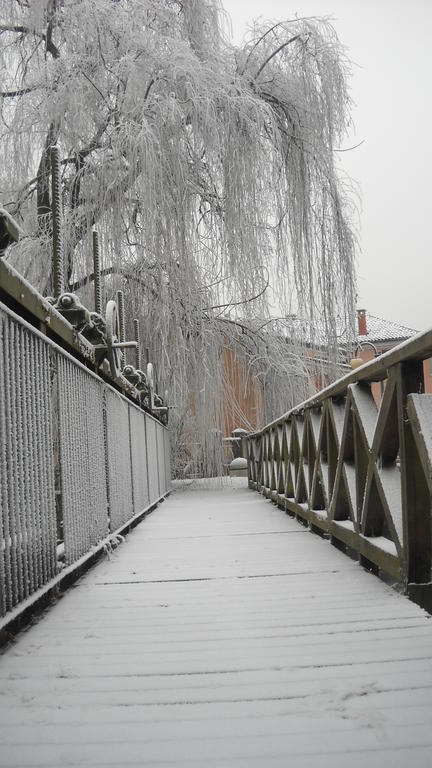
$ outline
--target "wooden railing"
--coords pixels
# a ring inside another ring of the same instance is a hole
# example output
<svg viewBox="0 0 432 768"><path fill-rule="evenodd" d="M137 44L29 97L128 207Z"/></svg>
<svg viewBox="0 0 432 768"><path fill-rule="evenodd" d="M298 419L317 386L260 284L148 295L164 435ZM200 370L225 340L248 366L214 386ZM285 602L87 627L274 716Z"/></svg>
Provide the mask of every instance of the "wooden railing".
<svg viewBox="0 0 432 768"><path fill-rule="evenodd" d="M248 464L249 486L259 491L315 530L328 535L333 543L356 553L363 564L376 572L382 571L406 585L431 585L432 415L432 395L424 394L423 361L432 356L432 329L413 338L350 373L257 432L248 436ZM382 381L383 396L378 408L372 394L371 384ZM430 594L430 588L423 586L423 594ZM419 588L412 586L413 597Z"/></svg>

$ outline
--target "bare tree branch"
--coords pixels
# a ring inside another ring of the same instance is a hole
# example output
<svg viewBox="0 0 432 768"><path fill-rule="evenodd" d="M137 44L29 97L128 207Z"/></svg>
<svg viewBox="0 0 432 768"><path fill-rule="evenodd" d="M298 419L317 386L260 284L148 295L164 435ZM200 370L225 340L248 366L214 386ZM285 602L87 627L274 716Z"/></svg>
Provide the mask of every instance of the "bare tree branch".
<svg viewBox="0 0 432 768"><path fill-rule="evenodd" d="M272 53L261 65L256 74L254 78L256 80L259 76L263 70L273 58L281 52L286 47L294 42L299 39L303 39L303 34L297 34L289 39L289 40L283 43L274 51Z"/></svg>
<svg viewBox="0 0 432 768"><path fill-rule="evenodd" d="M0 96L4 98L13 98L21 96L34 91L36 90L36 86L31 86L33 87L27 87L13 91L2 91L0 92Z"/></svg>

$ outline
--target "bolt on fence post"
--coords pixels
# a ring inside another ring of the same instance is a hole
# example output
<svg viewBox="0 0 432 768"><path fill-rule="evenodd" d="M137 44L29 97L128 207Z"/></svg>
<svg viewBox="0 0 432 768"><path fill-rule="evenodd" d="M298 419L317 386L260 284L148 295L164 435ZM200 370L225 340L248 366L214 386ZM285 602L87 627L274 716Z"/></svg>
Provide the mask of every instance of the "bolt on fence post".
<svg viewBox="0 0 432 768"><path fill-rule="evenodd" d="M50 148L51 172L52 210L52 230L53 252L53 289L54 297L57 298L63 293L64 283L64 260L62 234L62 221L61 190L60 167L59 152L58 147L55 145Z"/></svg>
<svg viewBox="0 0 432 768"><path fill-rule="evenodd" d="M119 314L119 324L120 342L125 342L125 318L124 299L124 295L122 289L117 292L117 299ZM126 355L122 349L121 354L121 364L120 366L122 370L125 364Z"/></svg>
<svg viewBox="0 0 432 768"><path fill-rule="evenodd" d="M135 352L135 366L139 371L141 368L141 362L140 339L140 332L139 323L138 319L134 319L133 323L134 325L134 340L138 343Z"/></svg>
<svg viewBox="0 0 432 768"><path fill-rule="evenodd" d="M93 248L94 292L94 304L96 313L100 315L102 314L102 300L101 281L100 258L99 237L98 233L95 229L93 232Z"/></svg>

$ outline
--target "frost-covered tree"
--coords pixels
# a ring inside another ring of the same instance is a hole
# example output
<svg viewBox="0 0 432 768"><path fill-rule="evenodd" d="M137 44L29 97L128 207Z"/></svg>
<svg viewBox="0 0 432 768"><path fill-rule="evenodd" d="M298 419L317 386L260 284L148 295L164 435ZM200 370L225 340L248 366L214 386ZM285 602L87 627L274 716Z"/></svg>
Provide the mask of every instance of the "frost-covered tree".
<svg viewBox="0 0 432 768"><path fill-rule="evenodd" d="M50 224L49 147L57 142L61 155L67 283L90 303L91 229L96 225L101 237L107 295L123 286L131 316L140 316L145 340L158 367L159 386L178 407L172 419L177 442L203 444L210 427L218 427L225 388L219 359L223 345L235 345L253 377L278 383L271 396L271 411L283 409L308 392L312 375L302 353L305 345L320 345L322 356L334 361L338 354L340 332L348 339L352 325L354 237L350 223L351 210L335 165L335 152L347 128L349 100L346 81L348 66L334 30L327 21L309 18L255 25L242 47L231 46L225 33L226 19L218 0L0 0L0 131L0 205L16 218L27 236L8 256L43 291L49 293ZM269 322L271 310L288 318L283 326Z"/></svg>

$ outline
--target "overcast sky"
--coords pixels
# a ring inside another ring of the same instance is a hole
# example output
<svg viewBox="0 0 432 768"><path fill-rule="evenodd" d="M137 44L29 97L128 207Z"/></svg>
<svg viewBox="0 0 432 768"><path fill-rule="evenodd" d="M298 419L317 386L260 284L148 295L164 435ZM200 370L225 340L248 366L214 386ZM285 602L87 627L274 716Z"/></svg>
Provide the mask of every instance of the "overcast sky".
<svg viewBox="0 0 432 768"><path fill-rule="evenodd" d="M260 17L278 20L307 15L329 16L353 64L351 95L356 104L353 114L355 132L346 140L346 148L364 140L357 149L339 156L347 173L359 183L361 196L360 225L360 250L358 258L358 307L367 308L371 313L419 330L432 326L432 273L431 252L432 230L432 126L431 115L432 46L430 39L432 24L432 0L295 0L221 0L232 20L234 41L239 43L249 22Z"/></svg>

